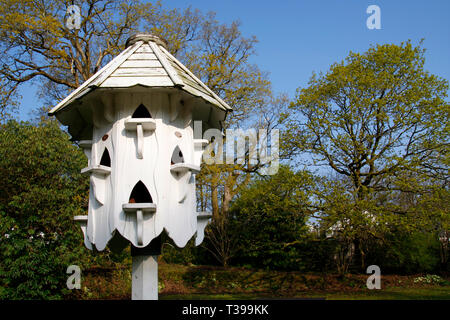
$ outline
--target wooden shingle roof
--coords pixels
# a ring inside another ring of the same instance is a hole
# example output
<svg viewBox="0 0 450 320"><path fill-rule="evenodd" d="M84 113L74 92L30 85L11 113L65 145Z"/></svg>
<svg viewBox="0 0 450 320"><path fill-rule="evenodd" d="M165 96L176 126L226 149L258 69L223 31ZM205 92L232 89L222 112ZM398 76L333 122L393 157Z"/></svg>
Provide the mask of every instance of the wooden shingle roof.
<svg viewBox="0 0 450 320"><path fill-rule="evenodd" d="M136 86L151 87L178 88L196 97L203 99L204 101L225 112L233 110L224 101L211 90L179 61L167 51L162 40L154 36L146 34L139 34L130 38L127 42L127 48L52 109L48 114L53 115L66 108L74 102L89 93L98 88L128 88Z"/></svg>

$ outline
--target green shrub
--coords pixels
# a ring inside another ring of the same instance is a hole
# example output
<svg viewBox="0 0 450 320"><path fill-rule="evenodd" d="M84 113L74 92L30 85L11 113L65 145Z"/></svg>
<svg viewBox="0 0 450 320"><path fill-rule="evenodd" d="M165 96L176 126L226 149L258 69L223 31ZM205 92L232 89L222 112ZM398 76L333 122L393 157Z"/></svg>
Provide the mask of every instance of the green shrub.
<svg viewBox="0 0 450 320"><path fill-rule="evenodd" d="M13 299L60 299L70 292L66 289L67 267L72 264L83 265L89 255L83 247L81 231L72 219L74 215L85 214L89 182L88 177L80 175L80 170L86 163L86 159L80 150L69 141L69 136L61 130L54 121L43 121L37 125L10 121L0 127L0 288L0 298Z"/></svg>

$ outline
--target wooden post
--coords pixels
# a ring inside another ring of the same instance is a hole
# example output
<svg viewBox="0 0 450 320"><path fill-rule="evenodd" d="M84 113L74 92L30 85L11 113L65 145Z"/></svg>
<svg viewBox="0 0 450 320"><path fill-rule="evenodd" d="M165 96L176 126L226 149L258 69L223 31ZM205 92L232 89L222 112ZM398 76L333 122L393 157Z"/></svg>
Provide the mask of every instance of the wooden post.
<svg viewBox="0 0 450 320"><path fill-rule="evenodd" d="M132 300L158 300L158 266L157 262L158 256L156 255L141 255L137 256L132 256Z"/></svg>
<svg viewBox="0 0 450 320"><path fill-rule="evenodd" d="M149 245L143 248L138 248L131 245L132 265L132 300L158 300L158 256L161 252L161 236L160 236L151 241Z"/></svg>

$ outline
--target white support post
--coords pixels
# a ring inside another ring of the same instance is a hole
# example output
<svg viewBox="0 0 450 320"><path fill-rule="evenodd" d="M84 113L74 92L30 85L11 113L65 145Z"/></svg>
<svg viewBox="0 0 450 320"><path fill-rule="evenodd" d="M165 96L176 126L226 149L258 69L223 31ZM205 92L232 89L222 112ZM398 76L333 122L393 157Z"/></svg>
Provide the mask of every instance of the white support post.
<svg viewBox="0 0 450 320"><path fill-rule="evenodd" d="M157 262L158 256L156 255L139 255L132 257L132 300L158 300L158 266Z"/></svg>
<svg viewBox="0 0 450 320"><path fill-rule="evenodd" d="M138 159L143 159L143 128L142 124L137 124L137 139L138 155Z"/></svg>
<svg viewBox="0 0 450 320"><path fill-rule="evenodd" d="M140 209L139 208L136 212L137 224L137 237L138 245L142 245L143 241L143 226L144 222L143 217L143 211Z"/></svg>

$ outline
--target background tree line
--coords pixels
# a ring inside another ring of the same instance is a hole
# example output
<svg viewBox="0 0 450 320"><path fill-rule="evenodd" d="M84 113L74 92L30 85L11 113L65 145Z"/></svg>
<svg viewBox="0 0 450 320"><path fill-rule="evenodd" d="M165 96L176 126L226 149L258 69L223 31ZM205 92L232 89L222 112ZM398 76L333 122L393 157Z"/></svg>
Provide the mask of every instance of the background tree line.
<svg viewBox="0 0 450 320"><path fill-rule="evenodd" d="M426 71L423 45L409 43L377 45L362 53L351 53L344 61L333 64L326 73L313 74L307 87L299 89L292 102L285 95L273 93L268 75L250 62L255 52L256 37L242 35L238 21L227 25L217 21L214 14L192 9L166 9L159 3L142 3L138 1L105 1L91 0L80 3L82 18L80 29L68 30L64 25L66 9L73 1L0 1L0 108L2 116L0 130L0 296L12 298L28 297L55 298L64 296L65 268L74 263L81 265L130 263L127 254L115 255L108 252L94 255L83 248L81 233L71 218L87 210L88 180L78 173L87 160L55 121L45 116L45 111L90 77L124 48L126 38L136 32L151 32L167 40L170 51L235 109L227 118L225 128L281 129L280 156L284 163L275 176L260 176L257 171L263 164L253 164L247 159L236 165L202 165L201 175L197 176L199 209L213 212L213 221L206 231L205 243L197 249L191 244L181 252L168 243L163 248L164 259L169 262L202 264L235 265L259 268L324 272L363 272L368 264L377 264L386 272L408 273L448 271L449 239L450 227L448 177L449 105L447 99L448 81ZM25 83L32 83L40 88L41 108L33 122L19 122L13 119L20 98L18 89Z"/></svg>

